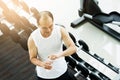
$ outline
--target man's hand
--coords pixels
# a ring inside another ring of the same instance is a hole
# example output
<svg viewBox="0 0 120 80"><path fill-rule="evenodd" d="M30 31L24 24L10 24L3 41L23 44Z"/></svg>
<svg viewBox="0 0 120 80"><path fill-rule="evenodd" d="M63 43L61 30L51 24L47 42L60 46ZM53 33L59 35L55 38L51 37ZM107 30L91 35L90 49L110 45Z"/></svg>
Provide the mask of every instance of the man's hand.
<svg viewBox="0 0 120 80"><path fill-rule="evenodd" d="M52 69L52 64L53 62L49 60L45 61L43 63L43 68L48 69L48 70Z"/></svg>
<svg viewBox="0 0 120 80"><path fill-rule="evenodd" d="M60 57L60 54L52 54L48 56L49 59L54 60Z"/></svg>

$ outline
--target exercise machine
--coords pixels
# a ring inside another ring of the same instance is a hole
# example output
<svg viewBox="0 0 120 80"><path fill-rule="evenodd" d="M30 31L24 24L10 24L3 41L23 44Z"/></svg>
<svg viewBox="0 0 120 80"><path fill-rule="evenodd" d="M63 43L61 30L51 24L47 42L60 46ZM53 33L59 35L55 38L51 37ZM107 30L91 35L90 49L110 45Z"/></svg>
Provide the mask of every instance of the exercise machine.
<svg viewBox="0 0 120 80"><path fill-rule="evenodd" d="M80 10L79 8L78 13L80 17L72 22L71 23L71 27L75 28L77 26L81 24L86 22L86 21L91 23L92 24L96 27L107 33L116 39L120 41L120 13L116 12L118 11L113 11L108 14L103 12L102 11L98 5L98 1L96 0L80 0Z"/></svg>

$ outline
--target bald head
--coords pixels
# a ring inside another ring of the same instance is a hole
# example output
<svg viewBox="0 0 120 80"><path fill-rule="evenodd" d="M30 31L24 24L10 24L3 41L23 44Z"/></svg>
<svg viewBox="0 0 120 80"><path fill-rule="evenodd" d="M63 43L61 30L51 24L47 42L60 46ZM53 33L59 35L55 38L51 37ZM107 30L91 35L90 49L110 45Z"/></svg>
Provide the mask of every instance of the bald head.
<svg viewBox="0 0 120 80"><path fill-rule="evenodd" d="M53 21L53 14L51 12L47 11L42 11L41 13L40 11L40 16L45 15L47 15L52 18Z"/></svg>
<svg viewBox="0 0 120 80"><path fill-rule="evenodd" d="M50 19L51 19L53 23L53 16L51 12L47 11L43 11L41 12L40 13L40 17L38 21L38 25L41 25L43 22L44 24L49 23Z"/></svg>

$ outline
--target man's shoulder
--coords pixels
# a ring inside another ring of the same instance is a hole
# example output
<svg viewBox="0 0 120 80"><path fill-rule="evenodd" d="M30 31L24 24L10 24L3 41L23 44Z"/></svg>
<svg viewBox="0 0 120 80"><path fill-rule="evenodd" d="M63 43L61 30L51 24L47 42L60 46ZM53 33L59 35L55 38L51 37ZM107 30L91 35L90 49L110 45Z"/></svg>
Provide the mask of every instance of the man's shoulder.
<svg viewBox="0 0 120 80"><path fill-rule="evenodd" d="M32 37L33 38L37 33L38 35L39 29L38 28L34 30L30 35L30 37Z"/></svg>
<svg viewBox="0 0 120 80"><path fill-rule="evenodd" d="M60 25L54 25L54 28L59 31L61 31L62 28L64 28Z"/></svg>

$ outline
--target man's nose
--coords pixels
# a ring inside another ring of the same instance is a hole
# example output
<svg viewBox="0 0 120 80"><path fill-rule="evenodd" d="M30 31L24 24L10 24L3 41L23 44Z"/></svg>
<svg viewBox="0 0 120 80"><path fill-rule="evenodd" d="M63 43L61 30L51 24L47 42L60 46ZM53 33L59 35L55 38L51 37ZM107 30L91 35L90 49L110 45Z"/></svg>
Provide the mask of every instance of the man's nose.
<svg viewBox="0 0 120 80"><path fill-rule="evenodd" d="M50 32L52 30L48 28L47 31L48 32Z"/></svg>

